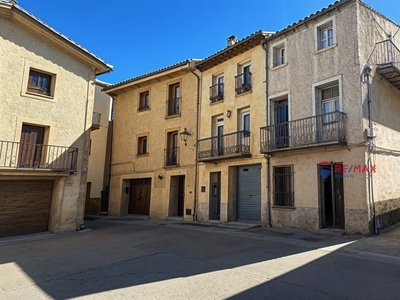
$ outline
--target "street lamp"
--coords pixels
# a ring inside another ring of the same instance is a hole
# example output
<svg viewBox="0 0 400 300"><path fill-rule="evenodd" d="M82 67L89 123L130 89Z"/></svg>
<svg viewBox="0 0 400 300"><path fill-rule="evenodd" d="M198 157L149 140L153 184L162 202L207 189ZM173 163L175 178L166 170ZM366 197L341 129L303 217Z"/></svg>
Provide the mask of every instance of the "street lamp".
<svg viewBox="0 0 400 300"><path fill-rule="evenodd" d="M180 134L182 140L185 144L186 147L187 145L187 143L188 139L191 135L192 134L187 131L186 126L183 131Z"/></svg>

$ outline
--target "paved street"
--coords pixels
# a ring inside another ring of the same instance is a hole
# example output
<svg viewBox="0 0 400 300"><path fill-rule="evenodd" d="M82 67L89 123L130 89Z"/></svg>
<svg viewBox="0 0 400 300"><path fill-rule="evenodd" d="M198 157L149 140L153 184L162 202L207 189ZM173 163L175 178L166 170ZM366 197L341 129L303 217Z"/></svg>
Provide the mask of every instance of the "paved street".
<svg viewBox="0 0 400 300"><path fill-rule="evenodd" d="M85 222L86 227L92 229L70 234L56 235L48 233L32 235L28 239L4 238L0 240L0 299L224 299L400 299L400 250L393 245L392 254L386 256L384 244L379 244L384 239L346 236L281 229L255 228L245 230L239 226L207 226L181 225L166 221L153 221L130 217L126 218L107 218Z"/></svg>

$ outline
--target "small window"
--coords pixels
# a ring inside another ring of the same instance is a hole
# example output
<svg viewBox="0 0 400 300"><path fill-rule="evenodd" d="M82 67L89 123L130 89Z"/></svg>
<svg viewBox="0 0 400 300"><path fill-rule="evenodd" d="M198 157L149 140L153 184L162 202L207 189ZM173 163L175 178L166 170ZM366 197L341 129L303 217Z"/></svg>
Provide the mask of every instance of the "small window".
<svg viewBox="0 0 400 300"><path fill-rule="evenodd" d="M325 21L320 23L316 25L316 32L317 50L325 49L335 45L336 41L335 32L335 19L336 18L332 17Z"/></svg>
<svg viewBox="0 0 400 300"><path fill-rule="evenodd" d="M34 70L30 69L29 74L28 84L27 88L27 92L29 92L41 95L52 96L52 75L44 73Z"/></svg>
<svg viewBox="0 0 400 300"><path fill-rule="evenodd" d="M294 188L293 175L292 166L281 166L279 167L273 167L274 187L274 206L289 207L294 207Z"/></svg>
<svg viewBox="0 0 400 300"><path fill-rule="evenodd" d="M138 150L137 154L139 155L143 155L148 154L148 141L147 136L143 136L145 137L139 137L138 140Z"/></svg>
<svg viewBox="0 0 400 300"><path fill-rule="evenodd" d="M320 29L320 49L323 49L333 45L333 30L332 26L330 26L327 28Z"/></svg>
<svg viewBox="0 0 400 300"><path fill-rule="evenodd" d="M284 43L273 48L273 67L278 67L276 66L284 65L286 62L286 55Z"/></svg>
<svg viewBox="0 0 400 300"><path fill-rule="evenodd" d="M139 106L139 111L146 110L150 108L150 100L149 91L145 91L147 92L140 93Z"/></svg>

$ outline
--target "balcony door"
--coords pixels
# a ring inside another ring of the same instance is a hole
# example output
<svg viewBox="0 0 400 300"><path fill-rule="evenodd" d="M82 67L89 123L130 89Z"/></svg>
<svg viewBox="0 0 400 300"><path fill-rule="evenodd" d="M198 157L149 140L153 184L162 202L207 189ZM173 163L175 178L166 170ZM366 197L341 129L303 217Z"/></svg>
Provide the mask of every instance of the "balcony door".
<svg viewBox="0 0 400 300"><path fill-rule="evenodd" d="M289 135L288 120L289 122L288 115L288 101L286 100L282 100L284 101L280 101L276 104L275 113L275 143L277 148L286 147L290 146L289 145Z"/></svg>
<svg viewBox="0 0 400 300"><path fill-rule="evenodd" d="M218 91L217 89L218 95L219 97L223 97L224 89L224 76L219 76L217 79Z"/></svg>
<svg viewBox="0 0 400 300"><path fill-rule="evenodd" d="M178 132L170 132L169 134L168 132L167 151L167 165L177 165L178 145Z"/></svg>
<svg viewBox="0 0 400 300"><path fill-rule="evenodd" d="M224 119L222 118L217 118L215 124L214 130L213 146L213 155L223 155L224 151L223 139L224 129Z"/></svg>
<svg viewBox="0 0 400 300"><path fill-rule="evenodd" d="M247 66L243 66L243 85L250 85L251 83L251 65L245 65Z"/></svg>
<svg viewBox="0 0 400 300"><path fill-rule="evenodd" d="M181 84L177 83L169 86L169 93L170 107L170 111L169 115L175 115L180 113L180 106L179 108L180 100L180 85Z"/></svg>
<svg viewBox="0 0 400 300"><path fill-rule="evenodd" d="M332 87L321 90L321 112L322 116L320 120L318 138L320 142L329 141L337 135L339 124L339 114L335 112L340 111L340 107L339 86L337 85Z"/></svg>
<svg viewBox="0 0 400 300"><path fill-rule="evenodd" d="M20 143L18 165L20 167L27 167L31 168L39 165L41 160L42 148L44 136L44 132L45 128L36 126L27 125L23 125L22 128Z"/></svg>
<svg viewBox="0 0 400 300"><path fill-rule="evenodd" d="M242 133L239 136L241 140L240 143L242 147L251 145L250 144L250 113L249 109L247 109L240 112L240 129Z"/></svg>

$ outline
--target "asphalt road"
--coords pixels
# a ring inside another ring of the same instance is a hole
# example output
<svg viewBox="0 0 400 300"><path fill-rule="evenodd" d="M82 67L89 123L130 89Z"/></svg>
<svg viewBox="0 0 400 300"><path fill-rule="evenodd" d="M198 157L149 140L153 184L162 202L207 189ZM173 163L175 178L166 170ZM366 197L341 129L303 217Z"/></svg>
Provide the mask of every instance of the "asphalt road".
<svg viewBox="0 0 400 300"><path fill-rule="evenodd" d="M46 235L41 238L4 244L0 245L0 299L189 299L400 299L400 264L387 259L383 261L368 257L359 257L347 254L345 249L352 240L333 243L327 247L315 248L315 243L282 238L271 238L263 234L229 229L198 227L187 225L172 225L162 222L140 221L96 220L85 224L93 230L63 235Z"/></svg>

